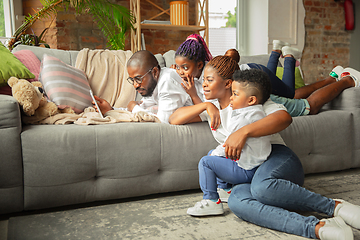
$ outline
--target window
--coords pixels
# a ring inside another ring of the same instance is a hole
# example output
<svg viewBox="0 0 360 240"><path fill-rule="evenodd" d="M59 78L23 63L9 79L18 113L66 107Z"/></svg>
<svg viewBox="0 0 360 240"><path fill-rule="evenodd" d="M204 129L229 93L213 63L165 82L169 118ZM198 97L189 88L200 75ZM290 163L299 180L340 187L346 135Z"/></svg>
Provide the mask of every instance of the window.
<svg viewBox="0 0 360 240"><path fill-rule="evenodd" d="M20 26L22 23L21 18L22 20L22 1L20 0L0 0L0 40L4 43L6 43L13 34L16 28Z"/></svg>
<svg viewBox="0 0 360 240"><path fill-rule="evenodd" d="M0 1L0 36L5 36L5 19L3 1Z"/></svg>
<svg viewBox="0 0 360 240"><path fill-rule="evenodd" d="M220 1L216 0L209 0L209 49L213 56L222 55L229 49L236 48L236 14L235 12L237 1L231 0L224 0Z"/></svg>

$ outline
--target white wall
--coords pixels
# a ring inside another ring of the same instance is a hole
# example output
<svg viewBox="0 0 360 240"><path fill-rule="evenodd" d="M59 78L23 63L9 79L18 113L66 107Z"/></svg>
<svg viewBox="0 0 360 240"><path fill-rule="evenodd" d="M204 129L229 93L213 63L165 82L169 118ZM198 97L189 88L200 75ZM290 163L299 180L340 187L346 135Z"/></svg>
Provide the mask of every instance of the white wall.
<svg viewBox="0 0 360 240"><path fill-rule="evenodd" d="M239 24L238 25L237 40L238 38L237 47L241 54L242 55L251 55L266 54L270 52L272 48L272 40L277 39L282 40L290 43L292 46L302 50L304 46L305 36L305 29L304 25L305 11L302 0L238 0L237 19Z"/></svg>
<svg viewBox="0 0 360 240"><path fill-rule="evenodd" d="M302 51L304 47L305 39L305 25L304 27L305 10L302 0L269 0L269 41L268 52L271 52L272 48L272 40L277 39L290 43L292 47L296 47Z"/></svg>
<svg viewBox="0 0 360 240"><path fill-rule="evenodd" d="M269 11L268 10L269 6L268 4L268 0L250 0L247 11L249 15L248 24L247 40L248 46L248 55L255 55L267 53L268 37L268 15Z"/></svg>
<svg viewBox="0 0 360 240"><path fill-rule="evenodd" d="M238 0L237 17L238 17L239 29L238 34L237 32L238 43L237 47L240 52L240 54L245 56L250 55L255 55L260 54L267 53L268 35L268 0Z"/></svg>

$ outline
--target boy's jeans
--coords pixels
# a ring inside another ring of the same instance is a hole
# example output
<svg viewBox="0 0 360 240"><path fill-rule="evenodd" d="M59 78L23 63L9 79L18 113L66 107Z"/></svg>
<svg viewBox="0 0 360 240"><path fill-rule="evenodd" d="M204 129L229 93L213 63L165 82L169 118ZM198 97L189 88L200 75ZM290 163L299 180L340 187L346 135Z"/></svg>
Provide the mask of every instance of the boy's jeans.
<svg viewBox="0 0 360 240"><path fill-rule="evenodd" d="M231 160L224 157L218 156L210 156L212 150L207 154L209 155L202 157L198 165L199 173L199 179L200 187L204 194L202 199L218 199L217 187L225 189L230 188L235 184L243 183L247 183L251 182L251 180L256 170L256 168L250 170L246 170L238 166L237 162Z"/></svg>

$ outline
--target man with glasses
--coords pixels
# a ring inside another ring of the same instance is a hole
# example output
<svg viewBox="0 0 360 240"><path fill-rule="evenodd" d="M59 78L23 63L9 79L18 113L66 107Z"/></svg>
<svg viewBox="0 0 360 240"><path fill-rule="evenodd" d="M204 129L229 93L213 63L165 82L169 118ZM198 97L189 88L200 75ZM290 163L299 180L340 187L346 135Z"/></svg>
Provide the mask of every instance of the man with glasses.
<svg viewBox="0 0 360 240"><path fill-rule="evenodd" d="M151 52L145 50L141 50L133 54L133 56L128 60L127 69L129 75L128 80L142 97L141 101L132 101L127 105L127 110L135 113L141 111L145 111L156 115L162 123L168 123L169 116L177 109L184 106L193 105L190 97L186 92L181 85L182 80L174 69L166 68L160 68L157 60ZM108 111L113 109L109 103L105 100L95 96L95 98L98 102L99 108L103 114Z"/></svg>

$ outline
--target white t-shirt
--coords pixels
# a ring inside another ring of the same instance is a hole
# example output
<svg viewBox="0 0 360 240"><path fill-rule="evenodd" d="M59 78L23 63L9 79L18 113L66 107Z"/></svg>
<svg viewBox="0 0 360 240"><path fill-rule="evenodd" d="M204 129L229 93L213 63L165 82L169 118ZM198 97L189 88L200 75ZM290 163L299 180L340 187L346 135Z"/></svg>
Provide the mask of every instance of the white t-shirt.
<svg viewBox="0 0 360 240"><path fill-rule="evenodd" d="M215 148L211 154L213 156L221 156L225 157L225 149L223 145L229 135L244 126L257 121L265 117L266 116L262 105L255 105L239 109L234 110L229 106L224 109L219 109L221 120L221 124L219 128L213 132L215 138L219 141L215 136L218 135L222 139L224 134L226 135L224 140ZM253 169L253 168L258 166L264 162L270 154L271 152L270 136L262 136L264 137L252 138L248 138L242 150L240 158L237 162L240 167L247 170ZM217 102L212 102L219 108L219 103ZM208 123L211 120L208 116ZM219 133L217 134L217 130Z"/></svg>
<svg viewBox="0 0 360 240"><path fill-rule="evenodd" d="M161 68L161 69L157 85L154 90L152 96L141 98L142 104L138 105L134 107L132 112L135 113L141 111L145 111L151 114L156 114L160 121L164 123L168 123L168 120L171 114L177 109L184 106L189 106L193 104L191 98L186 92L181 85L182 81L180 77L174 69L166 68Z"/></svg>
<svg viewBox="0 0 360 240"><path fill-rule="evenodd" d="M263 105L263 109L266 115L268 115L280 110L282 110L286 111L286 108L281 104L274 103L274 102L270 100L270 97ZM269 135L271 136L271 141L270 139L271 144L279 144L286 145L279 133L274 133L276 134ZM221 142L225 142L225 138L229 136L225 134L230 134L227 132L222 133L224 134L220 134L216 136L214 134L215 139L220 143ZM201 117L202 121L208 121L208 115L206 111L205 111L200 114L200 119ZM217 134L221 132L216 130Z"/></svg>

